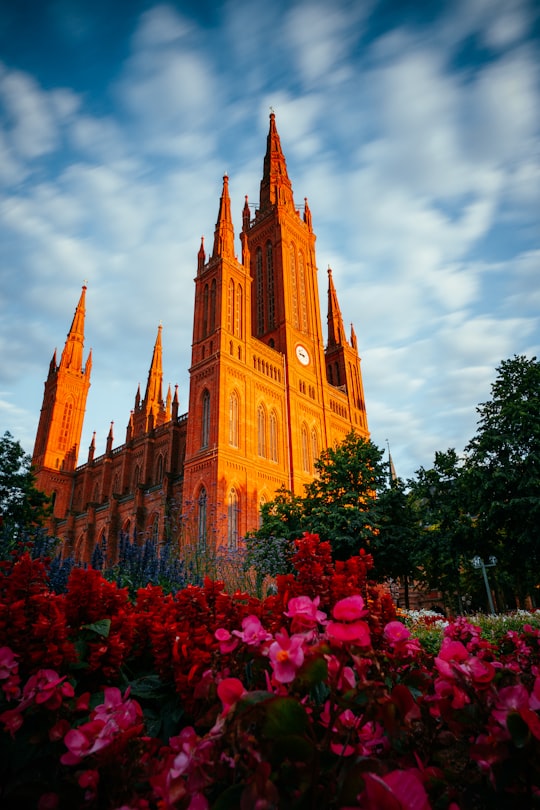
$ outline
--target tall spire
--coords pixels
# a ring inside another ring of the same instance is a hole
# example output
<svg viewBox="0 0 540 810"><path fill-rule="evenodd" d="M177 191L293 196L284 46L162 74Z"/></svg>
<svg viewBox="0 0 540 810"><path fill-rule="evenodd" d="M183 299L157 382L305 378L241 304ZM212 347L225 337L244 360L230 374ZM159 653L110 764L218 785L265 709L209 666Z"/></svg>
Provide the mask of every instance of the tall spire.
<svg viewBox="0 0 540 810"><path fill-rule="evenodd" d="M263 175L260 186L260 211L264 212L270 207L278 203L288 205L294 208L292 186L287 172L287 168L275 122L275 115L273 110L270 115L270 126L267 138L267 148L264 160Z"/></svg>
<svg viewBox="0 0 540 810"><path fill-rule="evenodd" d="M328 313L327 317L328 327L328 347L346 345L346 340L342 317L333 280L331 268L329 266L328 271L329 284L328 287Z"/></svg>
<svg viewBox="0 0 540 810"><path fill-rule="evenodd" d="M80 297L66 341L64 349L62 353L60 364L60 368L72 370L79 373L83 371L83 356L84 334L85 310L85 297L87 286L83 285Z"/></svg>
<svg viewBox="0 0 540 810"><path fill-rule="evenodd" d="M162 380L163 376L162 369L162 343L161 339L162 325L158 325L158 331L154 347L151 365L149 371L145 395L143 401L145 410L147 414L151 411L156 415L163 407L162 386Z"/></svg>
<svg viewBox="0 0 540 810"><path fill-rule="evenodd" d="M221 197L218 218L215 230L212 258L220 257L235 258L234 249L234 231L232 222L230 200L228 186L228 175L223 176L223 189Z"/></svg>

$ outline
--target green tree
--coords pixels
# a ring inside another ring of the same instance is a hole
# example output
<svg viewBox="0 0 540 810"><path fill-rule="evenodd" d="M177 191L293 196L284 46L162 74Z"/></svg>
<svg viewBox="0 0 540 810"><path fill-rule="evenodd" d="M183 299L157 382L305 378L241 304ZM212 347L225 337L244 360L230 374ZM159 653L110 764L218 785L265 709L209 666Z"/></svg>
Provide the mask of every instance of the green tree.
<svg viewBox="0 0 540 810"><path fill-rule="evenodd" d="M427 470L422 467L416 473L416 478L410 481L410 495L417 513L420 528L414 552L415 560L418 567L418 579L431 589L443 592L445 603L453 610L461 613L463 609L461 576L464 569L475 552L471 551L474 546L472 539L474 524L469 508L467 473L463 461L453 448L445 452L436 452L433 467Z"/></svg>
<svg viewBox="0 0 540 810"><path fill-rule="evenodd" d="M466 449L470 471L470 488L480 547L476 553L485 552L496 555L498 563L494 572L499 583L506 583L522 601L527 596L538 599L540 560L540 364L535 357L516 356L501 363L497 371L498 375L491 388L491 399L477 407L479 417L476 435Z"/></svg>
<svg viewBox="0 0 540 810"><path fill-rule="evenodd" d="M15 440L10 433L6 431L0 441L0 520L4 530L9 531L15 535L23 531L28 531L43 525L46 518L50 513L50 499L35 487L35 477L32 470L30 456L26 454L19 442Z"/></svg>
<svg viewBox="0 0 540 810"><path fill-rule="evenodd" d="M411 494L407 492L405 483L399 478L379 494L377 505L378 511L378 532L374 534L370 542L370 550L374 558L374 578L378 581L397 580L403 588L404 607L409 608L409 585L418 578L418 567L416 559L419 537L421 530L417 511Z"/></svg>

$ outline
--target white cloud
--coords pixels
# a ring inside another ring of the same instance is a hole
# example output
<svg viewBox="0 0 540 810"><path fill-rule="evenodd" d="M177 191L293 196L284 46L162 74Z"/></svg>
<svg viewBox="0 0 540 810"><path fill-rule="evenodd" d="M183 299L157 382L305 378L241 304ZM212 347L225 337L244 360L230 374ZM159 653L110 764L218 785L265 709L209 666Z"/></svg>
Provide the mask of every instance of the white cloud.
<svg viewBox="0 0 540 810"><path fill-rule="evenodd" d="M28 75L17 71L5 71L0 77L0 98L4 105L7 115L11 145L14 152L23 158L32 159L51 152L57 144L58 133L56 123L46 96L41 90L35 80Z"/></svg>

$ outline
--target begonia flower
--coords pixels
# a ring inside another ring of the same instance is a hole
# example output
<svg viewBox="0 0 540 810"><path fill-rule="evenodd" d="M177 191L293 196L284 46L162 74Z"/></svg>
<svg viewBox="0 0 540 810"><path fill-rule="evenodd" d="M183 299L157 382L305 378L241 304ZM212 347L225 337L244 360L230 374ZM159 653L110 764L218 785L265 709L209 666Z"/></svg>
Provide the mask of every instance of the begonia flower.
<svg viewBox="0 0 540 810"><path fill-rule="evenodd" d="M242 620L242 631L234 630L232 634L239 637L245 643L251 646L255 646L272 638L272 635L264 629L259 619L254 615L249 615Z"/></svg>
<svg viewBox="0 0 540 810"><path fill-rule="evenodd" d="M358 593L340 600L335 604L332 613L335 620L342 621L354 621L366 616L368 611L364 610L364 600Z"/></svg>
<svg viewBox="0 0 540 810"><path fill-rule="evenodd" d="M237 678L232 677L230 678L225 678L218 683L217 692L223 706L223 714L227 713L233 705L235 705L238 701L246 692L246 691L241 681Z"/></svg>
<svg viewBox="0 0 540 810"><path fill-rule="evenodd" d="M6 679L18 672L18 663L17 661L18 655L13 652L8 646L2 646L0 649L0 680Z"/></svg>
<svg viewBox="0 0 540 810"><path fill-rule="evenodd" d="M275 635L275 640L270 646L268 652L275 679L280 683L289 683L293 681L296 676L297 671L304 661L304 655L303 644L305 640L303 636L299 635L294 635L290 637L284 629Z"/></svg>
<svg viewBox="0 0 540 810"><path fill-rule="evenodd" d="M292 633L297 633L312 629L326 620L326 613L317 609L321 599L318 595L313 599L307 596L298 596L289 600L288 605L288 609L284 615L292 619L291 626Z"/></svg>
<svg viewBox="0 0 540 810"><path fill-rule="evenodd" d="M369 628L368 624L363 621L354 621L349 623L330 621L326 628L326 632L329 639L339 644L346 643L350 643L362 647L366 647L370 646L371 640Z"/></svg>
<svg viewBox="0 0 540 810"><path fill-rule="evenodd" d="M224 628L218 628L214 634L215 638L218 640L221 654L227 654L233 651L238 646L239 642L238 638L233 638L230 632Z"/></svg>

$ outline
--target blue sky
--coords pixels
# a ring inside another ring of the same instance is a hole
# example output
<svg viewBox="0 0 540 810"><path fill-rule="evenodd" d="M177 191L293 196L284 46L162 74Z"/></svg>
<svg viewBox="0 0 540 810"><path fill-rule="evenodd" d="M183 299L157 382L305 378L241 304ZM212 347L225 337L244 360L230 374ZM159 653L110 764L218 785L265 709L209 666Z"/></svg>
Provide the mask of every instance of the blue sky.
<svg viewBox="0 0 540 810"><path fill-rule="evenodd" d="M111 420L117 445L122 443L138 383L145 384L158 324L163 323L164 383L178 384L182 413L187 407L196 257L202 235L212 239L223 174L228 173L237 238L245 194L257 201L270 110L273 106L297 203L308 197L315 229L323 316L326 312L326 268L331 265L345 323L355 323L372 438L382 448L389 439L398 474L405 478L432 462L436 450L462 449L475 432L477 404L487 399L500 362L516 354L540 355L540 104L539 13L535 0L456 0L445 2L204 2L14 1L0 4L0 433L7 429L31 452L52 350L62 348L83 281L87 279L86 349L93 348L93 372L79 462L83 462L94 430L98 453L103 452Z"/></svg>

